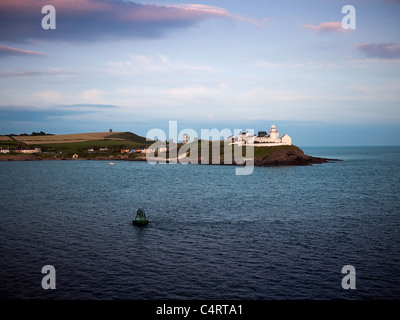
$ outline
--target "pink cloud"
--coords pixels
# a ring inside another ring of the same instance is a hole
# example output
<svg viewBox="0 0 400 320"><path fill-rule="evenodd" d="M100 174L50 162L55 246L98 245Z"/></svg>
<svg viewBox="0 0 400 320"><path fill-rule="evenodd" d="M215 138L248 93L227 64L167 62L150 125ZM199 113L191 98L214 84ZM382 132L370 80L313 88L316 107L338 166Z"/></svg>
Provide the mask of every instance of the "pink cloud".
<svg viewBox="0 0 400 320"><path fill-rule="evenodd" d="M308 24L307 25L303 25L304 28L310 29L317 33L321 35L331 33L345 34L348 30L343 29L343 28L340 22L324 22L316 26Z"/></svg>
<svg viewBox="0 0 400 320"><path fill-rule="evenodd" d="M382 44L368 43L364 43L362 44L357 44L356 47L358 50L371 57L376 58L391 59L395 59L400 58L400 47L399 45L395 45L392 43Z"/></svg>
<svg viewBox="0 0 400 320"><path fill-rule="evenodd" d="M45 56L45 54L40 52L33 51L20 49L16 48L8 47L9 46L0 45L0 56L11 55L28 55L41 56Z"/></svg>
<svg viewBox="0 0 400 320"><path fill-rule="evenodd" d="M222 18L233 19L253 24L257 26L261 26L265 23L269 21L269 19L265 18L261 21L251 18L246 18L230 14L226 9L221 8L214 6L205 5L199 4L183 4L179 5L174 5L170 7L174 7L185 10L187 14L192 14L199 15L197 14L210 15Z"/></svg>

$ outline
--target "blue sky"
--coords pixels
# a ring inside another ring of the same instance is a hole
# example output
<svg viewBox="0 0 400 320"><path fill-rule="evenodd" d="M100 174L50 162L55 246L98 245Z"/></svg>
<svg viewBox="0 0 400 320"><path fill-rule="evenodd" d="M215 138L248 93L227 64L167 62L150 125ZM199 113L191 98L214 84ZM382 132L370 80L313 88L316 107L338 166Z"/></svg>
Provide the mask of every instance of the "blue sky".
<svg viewBox="0 0 400 320"><path fill-rule="evenodd" d="M177 120L179 128L192 128L200 132L201 128L266 130L274 123L281 134L288 133L293 139L293 143L300 146L321 145L399 145L400 129L400 1L343 1L325 0L303 1L241 1L237 0L201 1L177 1L33 0L0 0L0 134L42 131L58 134L105 131L130 131L144 136L152 128L168 129L168 121ZM56 8L56 30L43 30L41 7L50 3ZM341 26L343 5L352 4L356 10L356 30L344 30Z"/></svg>

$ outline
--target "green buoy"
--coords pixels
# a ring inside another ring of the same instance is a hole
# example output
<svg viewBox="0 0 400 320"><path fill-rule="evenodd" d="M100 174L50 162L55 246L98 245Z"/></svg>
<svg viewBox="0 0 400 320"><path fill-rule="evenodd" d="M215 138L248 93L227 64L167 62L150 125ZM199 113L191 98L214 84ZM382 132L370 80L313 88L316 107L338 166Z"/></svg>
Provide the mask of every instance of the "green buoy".
<svg viewBox="0 0 400 320"><path fill-rule="evenodd" d="M138 210L137 210L135 219L133 220L133 224L136 225L141 225L139 226L147 225L149 222L148 218L147 218L145 213L141 206Z"/></svg>

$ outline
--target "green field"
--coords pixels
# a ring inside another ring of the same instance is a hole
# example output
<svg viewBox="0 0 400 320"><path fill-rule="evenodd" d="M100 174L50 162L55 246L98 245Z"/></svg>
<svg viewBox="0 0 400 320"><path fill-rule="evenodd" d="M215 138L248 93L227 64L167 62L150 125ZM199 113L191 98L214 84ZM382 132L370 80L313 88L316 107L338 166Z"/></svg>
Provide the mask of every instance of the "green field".
<svg viewBox="0 0 400 320"><path fill-rule="evenodd" d="M235 153L240 154L244 157L249 157L249 153L247 155L246 146L228 145L223 141L219 142L219 151L213 153L213 143L209 141L205 141L205 146L208 147L208 155L209 163L211 163L220 159L220 162L224 162L225 160L229 163L230 159L235 159ZM254 147L254 157L257 158L268 157L275 153L276 151L281 150L285 150L298 151L302 152L301 149L296 146L292 145L282 145L284 146L258 147ZM200 159L202 150L202 145L201 140L198 141L197 150L199 159ZM186 146L190 145L192 148L196 148L195 142L192 142ZM232 151L228 154L225 153L225 146L229 152L230 149Z"/></svg>
<svg viewBox="0 0 400 320"><path fill-rule="evenodd" d="M137 143L150 145L153 142L151 141L147 141L145 137L142 137L130 132L120 132L122 133L117 133L109 135L109 136L106 137L109 138L115 139L115 138L124 140Z"/></svg>
<svg viewBox="0 0 400 320"><path fill-rule="evenodd" d="M109 134L102 139L82 141L66 142L44 143L38 143L37 145L41 147L44 152L52 152L68 154L72 154L77 153L80 157L85 156L89 157L88 149L93 148L94 150L94 154L113 154L120 153L120 149L126 148L131 149L135 148L140 149L145 148L152 143L146 141L146 138L137 135L130 132L119 133ZM100 151L99 148L108 148L108 151Z"/></svg>
<svg viewBox="0 0 400 320"><path fill-rule="evenodd" d="M13 149L14 148L24 148L28 146L25 143L17 141L11 140L0 140L0 148L9 148Z"/></svg>
<svg viewBox="0 0 400 320"><path fill-rule="evenodd" d="M75 142L67 143L59 143L43 144L39 144L43 152L81 153L88 153L88 149L91 148L95 149L95 151L102 152L97 149L107 147L109 153L116 152L120 152L120 148L143 148L149 145L130 141L118 140L94 140L92 141Z"/></svg>

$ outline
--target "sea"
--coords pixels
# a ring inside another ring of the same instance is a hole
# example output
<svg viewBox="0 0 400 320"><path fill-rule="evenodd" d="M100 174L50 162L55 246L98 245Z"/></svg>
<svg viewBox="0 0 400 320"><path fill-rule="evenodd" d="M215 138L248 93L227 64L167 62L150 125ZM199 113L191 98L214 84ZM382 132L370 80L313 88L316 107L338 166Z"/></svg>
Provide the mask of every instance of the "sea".
<svg viewBox="0 0 400 320"><path fill-rule="evenodd" d="M235 167L214 165L150 164L146 162L116 161L111 165L106 161L81 160L61 161L0 161L0 300L111 300L303 300L360 299L391 300L400 298L400 147L304 147L305 154L336 159L342 161L306 166L256 167L251 175L235 175ZM151 222L142 228L131 223L139 206L144 209ZM43 283L50 283L50 274L56 289L45 289ZM51 275L45 267L52 266L54 271Z"/></svg>

